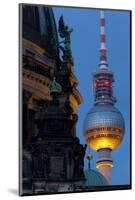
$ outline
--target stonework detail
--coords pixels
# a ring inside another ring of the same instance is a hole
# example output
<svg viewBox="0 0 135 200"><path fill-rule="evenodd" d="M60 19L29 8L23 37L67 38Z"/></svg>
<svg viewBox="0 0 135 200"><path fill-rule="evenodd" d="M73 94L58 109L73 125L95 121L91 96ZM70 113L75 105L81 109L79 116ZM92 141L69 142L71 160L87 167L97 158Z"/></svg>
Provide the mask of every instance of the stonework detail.
<svg viewBox="0 0 135 200"><path fill-rule="evenodd" d="M70 46L71 40L71 29L66 27L62 18L59 24L62 27L59 29L61 37L64 38L64 45L60 47L58 42L58 38L53 13L51 8L46 9L37 7L37 8L30 6L23 6L24 22L23 20L22 61L22 81L23 87L22 94L23 112L22 120L23 134L23 153L22 176L23 184L22 188L23 194L32 194L51 193L77 191L83 187L85 181L83 169L84 167L84 158L86 147L82 145L76 135L76 124L78 119L77 110L78 105L82 103L82 98L79 92L76 88L78 84L78 81L73 72L73 60ZM31 15L32 16L37 17L39 21L44 19L38 18L41 13L36 16L32 14L35 13L35 8L39 12L47 12L48 18L43 20L48 20L49 26L46 27L46 39L36 28L36 24L33 24L36 30L31 30L27 23L32 23L30 19L25 20L25 16ZM63 59L59 55L61 50L63 53ZM52 34L55 41L51 42Z"/></svg>

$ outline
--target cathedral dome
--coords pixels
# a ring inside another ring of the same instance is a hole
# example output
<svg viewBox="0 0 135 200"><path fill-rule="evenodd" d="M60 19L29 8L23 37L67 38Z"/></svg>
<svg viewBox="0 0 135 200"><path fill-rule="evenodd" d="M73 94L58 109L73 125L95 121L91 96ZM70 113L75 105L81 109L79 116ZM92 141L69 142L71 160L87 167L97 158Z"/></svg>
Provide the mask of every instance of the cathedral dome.
<svg viewBox="0 0 135 200"><path fill-rule="evenodd" d="M88 112L88 113L85 119L84 124L84 135L88 144L93 150L98 151L99 149L106 148L113 150L114 149L119 145L123 137L124 133L125 126L124 124L124 120L121 113L119 112L117 108L116 108L110 104L99 104L95 106Z"/></svg>
<svg viewBox="0 0 135 200"><path fill-rule="evenodd" d="M38 45L42 48L44 48L46 52L50 54L54 58L58 56L58 39L56 26L53 12L51 7L47 7L42 5L30 5L24 4L26 5L23 5L23 29L23 38L29 40L34 43Z"/></svg>
<svg viewBox="0 0 135 200"><path fill-rule="evenodd" d="M102 186L109 185L109 184L104 176L97 171L93 170L89 169L91 170L85 170L84 172L86 180L85 185L88 186Z"/></svg>

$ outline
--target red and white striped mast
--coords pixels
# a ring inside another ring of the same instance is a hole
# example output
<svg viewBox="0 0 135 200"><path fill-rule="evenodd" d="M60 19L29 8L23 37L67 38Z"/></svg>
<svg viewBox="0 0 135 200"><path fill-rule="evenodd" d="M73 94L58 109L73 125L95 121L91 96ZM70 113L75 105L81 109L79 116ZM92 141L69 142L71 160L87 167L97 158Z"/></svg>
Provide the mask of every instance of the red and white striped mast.
<svg viewBox="0 0 135 200"><path fill-rule="evenodd" d="M100 51L100 60L99 67L102 69L107 69L107 61L106 63L107 59L107 54L106 43L105 45L106 41L105 28L105 22L104 11L100 11L100 44L101 42Z"/></svg>

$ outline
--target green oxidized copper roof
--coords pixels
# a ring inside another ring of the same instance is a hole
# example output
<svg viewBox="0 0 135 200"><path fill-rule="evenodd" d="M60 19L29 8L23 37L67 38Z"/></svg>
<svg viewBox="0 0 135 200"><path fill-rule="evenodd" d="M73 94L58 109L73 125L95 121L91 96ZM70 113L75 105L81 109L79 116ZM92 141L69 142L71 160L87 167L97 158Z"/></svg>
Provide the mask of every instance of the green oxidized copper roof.
<svg viewBox="0 0 135 200"><path fill-rule="evenodd" d="M85 185L88 186L100 186L109 185L109 184L104 176L103 176L97 171L93 170L89 169L91 170L86 170L84 171L86 180Z"/></svg>
<svg viewBox="0 0 135 200"><path fill-rule="evenodd" d="M55 78L54 76L53 80L49 86L50 93L60 93L62 89L61 85L60 84L56 82Z"/></svg>

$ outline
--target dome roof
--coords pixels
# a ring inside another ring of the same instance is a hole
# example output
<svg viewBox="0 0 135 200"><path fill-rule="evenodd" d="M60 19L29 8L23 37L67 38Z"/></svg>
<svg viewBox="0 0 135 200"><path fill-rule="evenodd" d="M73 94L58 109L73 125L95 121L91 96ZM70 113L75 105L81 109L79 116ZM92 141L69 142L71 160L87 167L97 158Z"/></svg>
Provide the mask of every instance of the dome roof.
<svg viewBox="0 0 135 200"><path fill-rule="evenodd" d="M23 38L27 39L45 49L47 53L48 53L53 57L57 57L58 55L58 39L56 26L53 11L51 7L49 7L41 5L31 5L23 4L22 19L23 17Z"/></svg>
<svg viewBox="0 0 135 200"><path fill-rule="evenodd" d="M113 126L121 128L125 128L123 116L122 115L117 108L116 108L110 104L101 104L97 105L90 110L87 115L84 122L84 130L87 129L92 128L96 128L102 125L111 126L111 127Z"/></svg>
<svg viewBox="0 0 135 200"><path fill-rule="evenodd" d="M98 171L93 170L89 169L91 170L85 170L84 172L86 180L85 185L88 186L102 186L109 185L109 184L104 176L99 173Z"/></svg>

